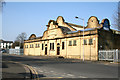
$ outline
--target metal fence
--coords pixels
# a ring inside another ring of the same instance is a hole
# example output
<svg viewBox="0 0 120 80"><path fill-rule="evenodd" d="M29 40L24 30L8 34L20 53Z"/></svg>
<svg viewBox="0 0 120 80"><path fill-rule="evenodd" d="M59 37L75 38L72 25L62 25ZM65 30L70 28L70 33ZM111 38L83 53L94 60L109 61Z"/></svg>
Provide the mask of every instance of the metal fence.
<svg viewBox="0 0 120 80"><path fill-rule="evenodd" d="M100 60L104 60L109 61L120 62L120 50L116 49L117 50L99 50L99 57L98 55L99 59Z"/></svg>
<svg viewBox="0 0 120 80"><path fill-rule="evenodd" d="M10 54L23 55L24 54L24 50L22 49L9 49L8 48L7 53Z"/></svg>

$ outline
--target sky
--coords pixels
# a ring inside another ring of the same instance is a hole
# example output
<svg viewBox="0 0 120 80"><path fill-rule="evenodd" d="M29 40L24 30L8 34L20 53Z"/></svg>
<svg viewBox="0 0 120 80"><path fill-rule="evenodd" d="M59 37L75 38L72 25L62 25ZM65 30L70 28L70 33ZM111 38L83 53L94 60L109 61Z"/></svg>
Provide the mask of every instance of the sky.
<svg viewBox="0 0 120 80"><path fill-rule="evenodd" d="M47 29L46 25L48 24L49 20L56 20L58 16L63 16L63 17L65 20L65 22L73 23L79 25L83 25L83 21L81 20L75 19L75 16L77 16L81 18L84 18L85 22L85 26L87 26L87 22L91 15L92 16L96 16L101 23L102 19L108 18L110 21L111 27L113 27L112 24L114 24L113 15L114 14L116 13L118 4L117 2L6 2L6 3L3 8L2 17L2 39L5 40L10 40L15 41L16 38L20 33L25 32L27 33L27 38L32 34L36 34L37 37L42 36L44 31Z"/></svg>

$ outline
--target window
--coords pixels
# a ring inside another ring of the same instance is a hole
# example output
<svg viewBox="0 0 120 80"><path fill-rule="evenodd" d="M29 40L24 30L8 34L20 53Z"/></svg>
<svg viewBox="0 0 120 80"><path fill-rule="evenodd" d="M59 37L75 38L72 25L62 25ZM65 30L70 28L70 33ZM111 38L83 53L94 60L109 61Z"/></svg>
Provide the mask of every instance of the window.
<svg viewBox="0 0 120 80"><path fill-rule="evenodd" d="M50 50L54 50L54 43L50 43Z"/></svg>
<svg viewBox="0 0 120 80"><path fill-rule="evenodd" d="M9 46L9 50L11 47L12 46Z"/></svg>
<svg viewBox="0 0 120 80"><path fill-rule="evenodd" d="M76 40L73 41L73 46L76 46Z"/></svg>
<svg viewBox="0 0 120 80"><path fill-rule="evenodd" d="M38 44L38 47L40 47L40 44Z"/></svg>
<svg viewBox="0 0 120 80"><path fill-rule="evenodd" d="M54 42L53 45L52 49L54 50Z"/></svg>
<svg viewBox="0 0 120 80"><path fill-rule="evenodd" d="M89 39L89 45L92 45L93 44L93 40L91 39Z"/></svg>
<svg viewBox="0 0 120 80"><path fill-rule="evenodd" d="M42 51L44 48L44 44L42 44Z"/></svg>
<svg viewBox="0 0 120 80"><path fill-rule="evenodd" d="M50 42L50 49L51 51L52 44Z"/></svg>
<svg viewBox="0 0 120 80"><path fill-rule="evenodd" d="M31 45L30 43L30 47L31 49Z"/></svg>
<svg viewBox="0 0 120 80"><path fill-rule="evenodd" d="M84 45L87 45L87 40L85 38L84 43Z"/></svg>
<svg viewBox="0 0 120 80"><path fill-rule="evenodd" d="M72 41L69 41L69 46L72 46Z"/></svg>
<svg viewBox="0 0 120 80"><path fill-rule="evenodd" d="M28 44L27 47L28 49Z"/></svg>
<svg viewBox="0 0 120 80"><path fill-rule="evenodd" d="M32 48L34 48L34 45L32 43Z"/></svg>
<svg viewBox="0 0 120 80"><path fill-rule="evenodd" d="M37 49L37 45L36 43L36 47Z"/></svg>
<svg viewBox="0 0 120 80"><path fill-rule="evenodd" d="M64 49L64 42L62 42L62 49Z"/></svg>

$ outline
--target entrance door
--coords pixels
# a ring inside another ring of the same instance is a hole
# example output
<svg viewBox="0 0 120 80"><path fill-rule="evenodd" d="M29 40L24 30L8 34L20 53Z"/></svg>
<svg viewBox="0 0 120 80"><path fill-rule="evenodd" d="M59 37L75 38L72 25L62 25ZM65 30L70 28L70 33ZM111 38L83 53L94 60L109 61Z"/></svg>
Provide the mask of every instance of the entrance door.
<svg viewBox="0 0 120 80"><path fill-rule="evenodd" d="M57 47L57 55L60 55L60 47Z"/></svg>
<svg viewBox="0 0 120 80"><path fill-rule="evenodd" d="M45 47L45 55L47 55L47 47Z"/></svg>

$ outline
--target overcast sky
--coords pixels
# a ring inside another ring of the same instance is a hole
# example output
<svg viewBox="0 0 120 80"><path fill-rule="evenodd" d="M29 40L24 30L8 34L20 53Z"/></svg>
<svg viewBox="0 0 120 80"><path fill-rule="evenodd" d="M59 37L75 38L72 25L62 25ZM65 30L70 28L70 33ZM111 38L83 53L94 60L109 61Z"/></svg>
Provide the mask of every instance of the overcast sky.
<svg viewBox="0 0 120 80"><path fill-rule="evenodd" d="M65 22L73 23L79 25L83 25L83 22L74 18L76 16L78 16L85 19L85 27L87 24L87 22L90 16L96 16L100 22L105 18L108 18L110 21L111 26L113 27L112 24L114 23L113 19L113 15L117 10L117 2L6 2L6 4L3 9L2 22L2 36L4 40L10 40L14 41L18 35L19 34L22 32L26 32L28 37L33 33L37 35L38 36L42 36L44 31L46 30L46 25L47 25L49 20L56 20L58 16L63 16L63 17L65 20Z"/></svg>

